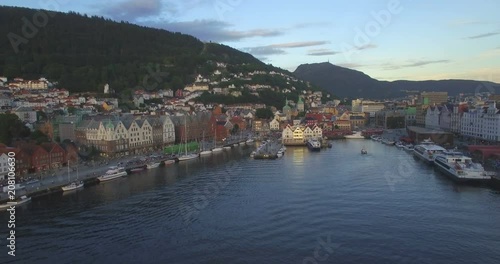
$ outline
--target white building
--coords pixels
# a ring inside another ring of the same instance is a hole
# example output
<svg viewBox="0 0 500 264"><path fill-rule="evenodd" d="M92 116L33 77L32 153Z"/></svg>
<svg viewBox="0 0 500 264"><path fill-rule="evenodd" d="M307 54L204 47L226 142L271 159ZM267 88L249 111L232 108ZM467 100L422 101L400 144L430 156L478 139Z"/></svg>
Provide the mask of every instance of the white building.
<svg viewBox="0 0 500 264"><path fill-rule="evenodd" d="M280 122L276 119L272 119L274 120L270 121L269 126L271 131L279 131L280 127Z"/></svg>
<svg viewBox="0 0 500 264"><path fill-rule="evenodd" d="M500 141L500 111L496 107L496 102L491 102L485 108L471 110L463 113L461 120L461 134L474 138L477 138L492 141Z"/></svg>
<svg viewBox="0 0 500 264"><path fill-rule="evenodd" d="M322 129L315 125L314 127L304 126L299 125L295 126L287 125L283 131L282 136L283 144L288 145L304 145L307 139L314 138L322 138L323 134Z"/></svg>
<svg viewBox="0 0 500 264"><path fill-rule="evenodd" d="M12 112L17 115L21 121L29 123L35 123L37 120L37 114L35 110L33 108L29 107L18 107Z"/></svg>
<svg viewBox="0 0 500 264"><path fill-rule="evenodd" d="M8 163L8 159L9 157L4 153L3 152L0 156L0 179L6 179L7 177L8 172L9 168Z"/></svg>
<svg viewBox="0 0 500 264"><path fill-rule="evenodd" d="M168 116L161 116L160 119L163 125L163 143L166 144L170 144L175 142L175 127L170 117Z"/></svg>
<svg viewBox="0 0 500 264"><path fill-rule="evenodd" d="M425 118L425 127L429 129L439 129L439 118L440 112L439 107L435 106L431 106L427 108L427 110Z"/></svg>

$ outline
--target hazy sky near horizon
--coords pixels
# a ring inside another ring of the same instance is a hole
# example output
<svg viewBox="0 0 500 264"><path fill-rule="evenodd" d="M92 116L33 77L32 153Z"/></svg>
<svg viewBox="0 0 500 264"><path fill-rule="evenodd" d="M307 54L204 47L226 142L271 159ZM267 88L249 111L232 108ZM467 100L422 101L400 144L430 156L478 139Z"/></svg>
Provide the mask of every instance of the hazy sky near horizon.
<svg viewBox="0 0 500 264"><path fill-rule="evenodd" d="M192 35L202 40L222 43L252 54L267 63L292 71L300 64L306 63L327 62L362 71L374 78L382 80L406 79L410 80L451 79L459 78L500 82L500 2L496 0L445 0L441 1L391 0L340 0L334 1L320 0L298 1L226 0L112 0L106 1L88 0L79 2L67 0L2 0L1 5L18 6L67 12L71 11L100 16Z"/></svg>

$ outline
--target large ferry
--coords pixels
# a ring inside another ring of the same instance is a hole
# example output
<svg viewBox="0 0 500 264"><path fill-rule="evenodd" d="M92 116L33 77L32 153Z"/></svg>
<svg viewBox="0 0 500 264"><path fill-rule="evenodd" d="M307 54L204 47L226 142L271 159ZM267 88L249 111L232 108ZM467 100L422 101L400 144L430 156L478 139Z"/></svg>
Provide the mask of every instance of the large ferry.
<svg viewBox="0 0 500 264"><path fill-rule="evenodd" d="M321 143L316 139L309 139L306 144L309 149L309 150L314 151L320 151L321 149Z"/></svg>
<svg viewBox="0 0 500 264"><path fill-rule="evenodd" d="M490 180L491 176L486 172L481 164L472 162L472 158L465 156L460 152L446 151L441 154L437 154L434 161L435 166L442 172L454 180L462 182L465 181L479 181Z"/></svg>
<svg viewBox="0 0 500 264"><path fill-rule="evenodd" d="M98 179L100 182L112 180L117 178L122 177L127 175L127 173L125 170L125 168L116 166L109 167L109 170L103 175L98 177Z"/></svg>
<svg viewBox="0 0 500 264"><path fill-rule="evenodd" d="M413 152L414 155L419 158L432 165L437 154L440 154L447 150L435 144L431 141L429 140L425 140L418 145L414 147Z"/></svg>

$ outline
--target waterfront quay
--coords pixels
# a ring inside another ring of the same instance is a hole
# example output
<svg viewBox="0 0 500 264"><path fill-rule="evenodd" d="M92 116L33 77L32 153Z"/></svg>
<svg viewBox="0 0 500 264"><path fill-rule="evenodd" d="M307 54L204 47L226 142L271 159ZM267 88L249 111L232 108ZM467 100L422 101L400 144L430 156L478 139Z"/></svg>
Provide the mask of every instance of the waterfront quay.
<svg viewBox="0 0 500 264"><path fill-rule="evenodd" d="M93 165L85 166L78 165L78 168L72 168L70 171L68 177L68 168L63 167L52 175L51 175L37 179L26 181L20 184L21 187L16 190L17 196L26 195L30 197L35 198L55 193L62 192L61 187L66 185L76 180L83 181L85 186L93 185L98 183L97 177L103 174L112 166L121 166L126 165L127 168L135 168L146 165L146 163L141 164L133 162L141 158L137 157L132 157L132 158L101 162ZM8 194L5 192L0 192L0 203L8 202ZM163 162L170 159L177 161L175 157L166 157L158 161Z"/></svg>
<svg viewBox="0 0 500 264"><path fill-rule="evenodd" d="M254 154L253 158L256 159L274 159L278 158L278 153L283 146L278 140L268 140L263 142L257 149Z"/></svg>

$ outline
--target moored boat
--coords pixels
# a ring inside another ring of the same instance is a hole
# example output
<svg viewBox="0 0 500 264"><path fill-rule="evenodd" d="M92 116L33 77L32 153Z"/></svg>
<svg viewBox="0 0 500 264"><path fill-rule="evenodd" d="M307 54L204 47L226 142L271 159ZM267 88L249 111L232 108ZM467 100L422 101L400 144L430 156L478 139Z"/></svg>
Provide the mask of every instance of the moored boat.
<svg viewBox="0 0 500 264"><path fill-rule="evenodd" d="M222 147L215 147L217 148L213 148L212 151L214 153L223 151L224 148Z"/></svg>
<svg viewBox="0 0 500 264"><path fill-rule="evenodd" d="M429 164L433 164L435 158L437 154L440 154L447 150L435 144L432 141L428 140L424 140L422 143L414 147L413 152L414 155L419 158L423 160Z"/></svg>
<svg viewBox="0 0 500 264"><path fill-rule="evenodd" d="M28 197L24 195L14 201L10 201L6 203L0 205L0 210L5 210L12 206L19 206L28 202L31 201L31 197Z"/></svg>
<svg viewBox="0 0 500 264"><path fill-rule="evenodd" d="M85 187L84 186L84 182L82 181L76 182L78 181L74 181L67 185L61 187L62 190L65 191L70 191Z"/></svg>
<svg viewBox="0 0 500 264"><path fill-rule="evenodd" d="M306 143L309 150L314 151L320 151L321 149L321 145L320 141L314 138L310 139Z"/></svg>
<svg viewBox="0 0 500 264"><path fill-rule="evenodd" d="M110 166L107 172L106 170L106 173L102 175L97 178L100 182L107 181L119 178L120 177L127 176L127 173L123 167L113 166L111 168Z"/></svg>
<svg viewBox="0 0 500 264"><path fill-rule="evenodd" d="M344 137L347 139L365 139L364 135L363 137L361 131L358 131L353 134L351 135L345 135Z"/></svg>
<svg viewBox="0 0 500 264"><path fill-rule="evenodd" d="M200 156L205 156L213 154L212 153L212 151L208 150L203 150L205 151L201 151L200 154L199 152Z"/></svg>
<svg viewBox="0 0 500 264"><path fill-rule="evenodd" d="M139 172L145 170L147 165L143 165L141 166L135 167L128 170L132 173Z"/></svg>
<svg viewBox="0 0 500 264"><path fill-rule="evenodd" d="M178 157L179 162L180 161L184 161L191 160L198 158L198 155L194 153L189 153L191 154L187 153L189 154L185 154Z"/></svg>
<svg viewBox="0 0 500 264"><path fill-rule="evenodd" d="M462 182L469 181L483 181L490 180L491 176L486 172L481 164L472 162L472 158L465 156L460 152L448 151L444 151L443 153L437 154L434 160L434 165L442 172L447 176L451 178L456 181Z"/></svg>
<svg viewBox="0 0 500 264"><path fill-rule="evenodd" d="M165 160L164 163L164 165L169 165L175 163L175 160Z"/></svg>
<svg viewBox="0 0 500 264"><path fill-rule="evenodd" d="M156 168L160 166L160 162L148 162L150 163L146 164L146 168L149 169L151 169Z"/></svg>
<svg viewBox="0 0 500 264"><path fill-rule="evenodd" d="M413 151L414 147L412 144L408 144L403 147L405 151Z"/></svg>
<svg viewBox="0 0 500 264"><path fill-rule="evenodd" d="M246 144L250 144L254 143L254 141L251 137L250 139L246 140L245 144L246 142Z"/></svg>

